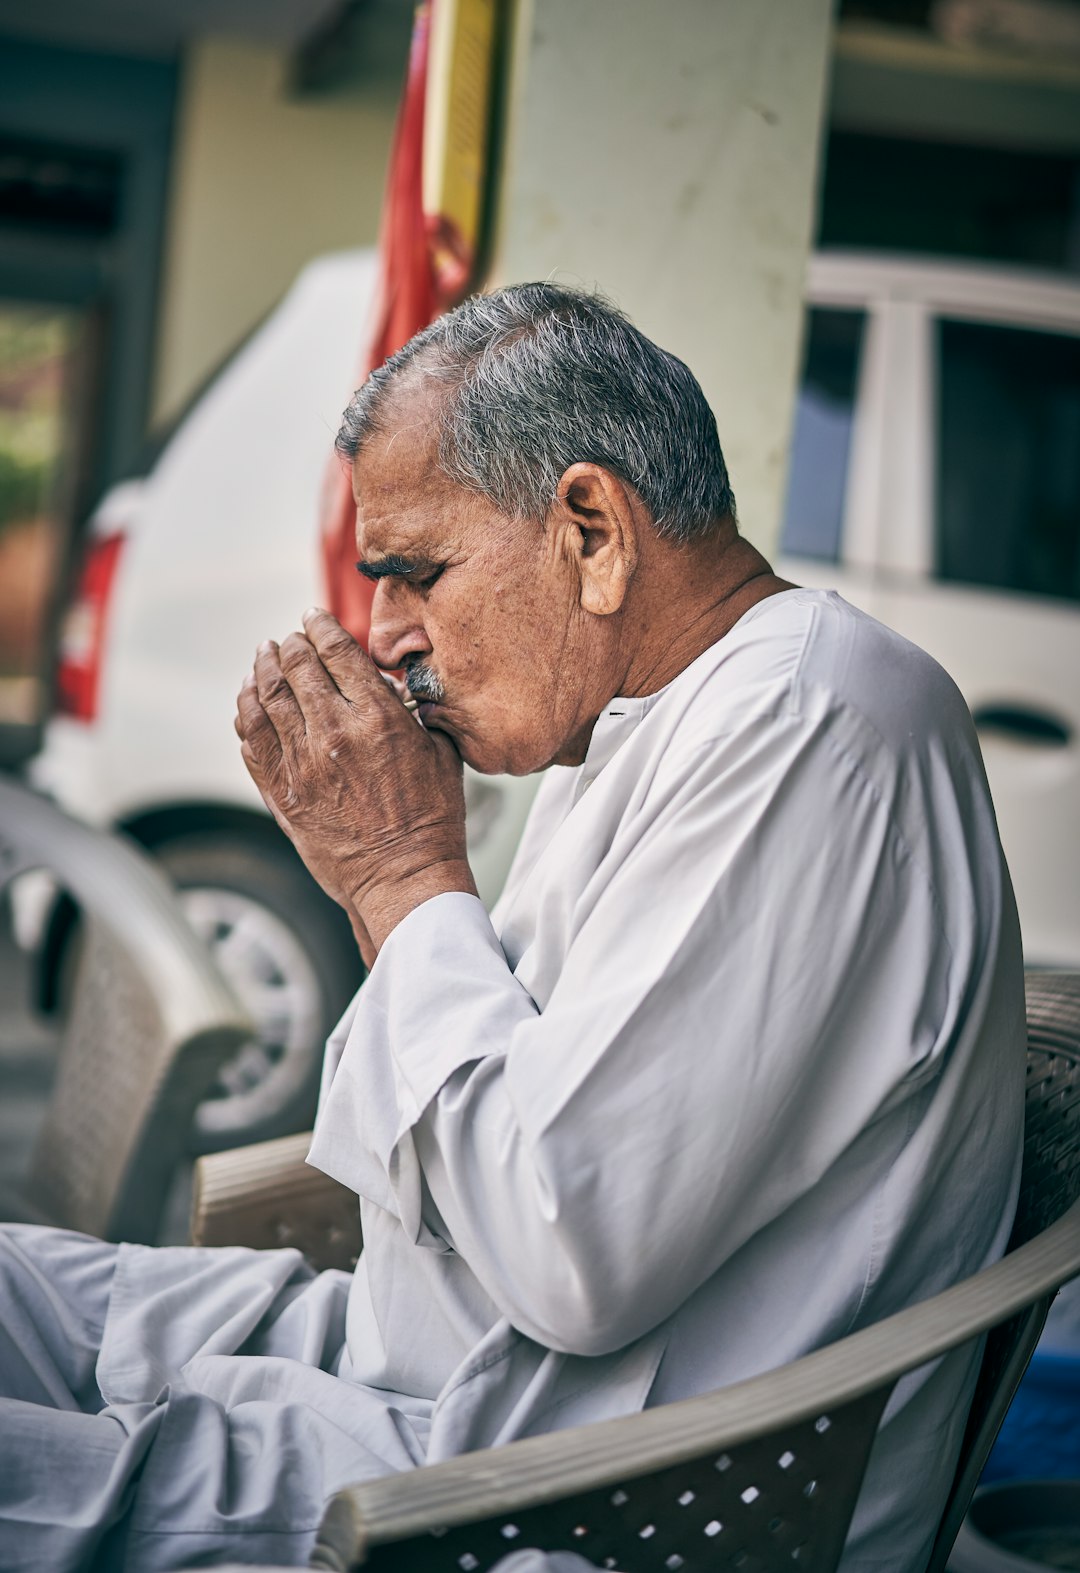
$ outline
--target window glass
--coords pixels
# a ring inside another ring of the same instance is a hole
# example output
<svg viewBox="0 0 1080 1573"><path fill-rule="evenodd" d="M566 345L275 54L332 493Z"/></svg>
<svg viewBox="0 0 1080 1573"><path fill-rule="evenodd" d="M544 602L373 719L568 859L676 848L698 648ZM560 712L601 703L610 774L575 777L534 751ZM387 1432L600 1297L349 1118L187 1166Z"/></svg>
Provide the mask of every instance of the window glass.
<svg viewBox="0 0 1080 1573"><path fill-rule="evenodd" d="M1037 594L1080 599L1080 339L1046 332L945 320L940 323L940 376L937 505L937 568L941 578Z"/></svg>
<svg viewBox="0 0 1080 1573"><path fill-rule="evenodd" d="M789 464L788 489L781 536L781 550L786 554L835 561L840 557L841 531L864 316L862 311L815 309L810 310L807 328L805 366L798 394Z"/></svg>

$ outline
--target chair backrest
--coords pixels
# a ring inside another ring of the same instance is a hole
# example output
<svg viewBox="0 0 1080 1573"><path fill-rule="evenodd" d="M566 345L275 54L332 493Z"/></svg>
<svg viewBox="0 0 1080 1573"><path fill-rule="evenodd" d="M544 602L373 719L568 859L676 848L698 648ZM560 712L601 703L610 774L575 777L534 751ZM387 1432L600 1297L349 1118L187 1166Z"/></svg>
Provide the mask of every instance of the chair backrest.
<svg viewBox="0 0 1080 1573"><path fill-rule="evenodd" d="M1018 1205L1009 1250L1025 1245L1061 1216L1080 1193L1080 973L1027 972L1025 979L1028 1038L1026 1080L1024 1157ZM940 1573L945 1565L986 1460L1040 1336L1053 1296L1048 1294L989 1333L955 1477L927 1573Z"/></svg>
<svg viewBox="0 0 1080 1573"><path fill-rule="evenodd" d="M31 1214L105 1238L153 1241L176 1165L185 1152L196 1104L208 1092L221 1063L250 1037L253 1027L187 922L163 876L133 844L72 820L48 801L11 780L0 777L0 885L28 869L44 869L71 895L80 912L77 958L55 1080L24 1191Z"/></svg>
<svg viewBox="0 0 1080 1573"><path fill-rule="evenodd" d="M361 1565L378 1573L484 1573L517 1544L576 1550L596 1566L628 1573L696 1573L730 1568L765 1573L791 1566L831 1573L839 1560L881 1412L898 1377L991 1328L973 1415L931 1567L942 1568L978 1474L1040 1329L1055 1287L1080 1268L1080 976L1031 974L1028 979L1029 1050L1024 1169L1012 1251L1003 1262L944 1293L778 1370L717 1393L572 1432L541 1437L339 1493L328 1507L310 1565L340 1572Z"/></svg>

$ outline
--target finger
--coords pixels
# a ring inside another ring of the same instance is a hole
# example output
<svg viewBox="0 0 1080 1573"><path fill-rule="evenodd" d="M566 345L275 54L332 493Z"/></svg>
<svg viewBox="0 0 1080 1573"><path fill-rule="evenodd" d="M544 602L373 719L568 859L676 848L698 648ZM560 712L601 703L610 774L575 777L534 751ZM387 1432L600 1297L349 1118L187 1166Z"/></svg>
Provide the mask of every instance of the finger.
<svg viewBox="0 0 1080 1573"><path fill-rule="evenodd" d="M325 717L333 705L341 706L343 696L313 645L303 633L292 633L280 644L279 659L281 670L291 689L307 726L320 717Z"/></svg>
<svg viewBox="0 0 1080 1573"><path fill-rule="evenodd" d="M269 789L263 769L250 744L245 739L241 744L241 756L250 776L263 795L265 800L269 801Z"/></svg>
<svg viewBox="0 0 1080 1573"><path fill-rule="evenodd" d="M249 672L245 677L236 701L238 711L234 717L234 729L242 741L245 735L244 724L241 713L241 702L244 698L246 691L255 687L254 672Z"/></svg>
<svg viewBox="0 0 1080 1573"><path fill-rule="evenodd" d="M290 828L272 793L264 772L250 745L246 741L241 744L241 755L250 776L259 791L268 810L278 825L287 835L291 835Z"/></svg>
<svg viewBox="0 0 1080 1573"><path fill-rule="evenodd" d="M250 673L237 697L237 715L235 725L238 734L259 761L264 771L268 771L281 756L281 745L277 734L260 700L254 675Z"/></svg>
<svg viewBox="0 0 1080 1573"><path fill-rule="evenodd" d="M304 721L296 698L281 669L277 642L267 640L258 647L254 667L258 699L282 743L291 743L305 732Z"/></svg>
<svg viewBox="0 0 1080 1573"><path fill-rule="evenodd" d="M373 698L380 703L385 703L386 686L377 668L357 642L330 613L320 609L309 609L302 617L305 634L341 693L353 703Z"/></svg>

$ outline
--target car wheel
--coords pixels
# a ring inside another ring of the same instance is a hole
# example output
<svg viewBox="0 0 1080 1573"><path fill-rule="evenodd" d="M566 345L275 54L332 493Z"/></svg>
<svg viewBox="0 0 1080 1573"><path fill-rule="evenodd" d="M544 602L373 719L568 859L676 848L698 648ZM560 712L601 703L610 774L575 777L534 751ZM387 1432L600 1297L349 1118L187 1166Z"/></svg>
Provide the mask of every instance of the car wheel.
<svg viewBox="0 0 1080 1573"><path fill-rule="evenodd" d="M257 1025L257 1035L223 1066L212 1092L197 1109L191 1143L192 1152L209 1152L306 1129L314 1117L325 1041L365 974L348 922L339 908L321 891L287 845L277 848L227 832L188 835L151 848L176 884L183 911Z"/></svg>

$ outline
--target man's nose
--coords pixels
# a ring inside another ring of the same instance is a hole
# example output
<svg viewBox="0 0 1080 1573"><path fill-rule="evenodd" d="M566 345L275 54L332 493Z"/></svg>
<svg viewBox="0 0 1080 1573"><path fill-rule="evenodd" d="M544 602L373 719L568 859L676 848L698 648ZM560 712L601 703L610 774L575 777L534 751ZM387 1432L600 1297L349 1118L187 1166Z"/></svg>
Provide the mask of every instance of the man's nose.
<svg viewBox="0 0 1080 1573"><path fill-rule="evenodd" d="M392 589L382 580L376 589L372 605L368 650L372 660L382 669L392 671L403 666L407 657L414 654L423 657L431 654L433 647L422 626L402 609L395 607Z"/></svg>

